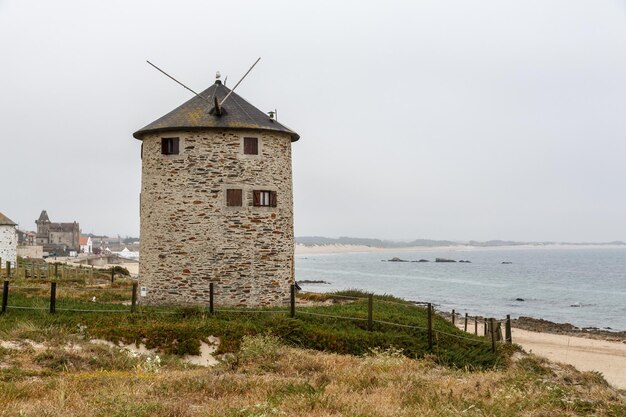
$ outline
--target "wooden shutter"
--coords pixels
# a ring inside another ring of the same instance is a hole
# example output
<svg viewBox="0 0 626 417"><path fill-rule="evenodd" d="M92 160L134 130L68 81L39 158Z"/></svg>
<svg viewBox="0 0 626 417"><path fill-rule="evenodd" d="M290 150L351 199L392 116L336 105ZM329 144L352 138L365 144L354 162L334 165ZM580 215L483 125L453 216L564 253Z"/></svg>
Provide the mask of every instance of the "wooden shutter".
<svg viewBox="0 0 626 417"><path fill-rule="evenodd" d="M253 193L253 205L256 206L260 206L260 194L261 192L257 190L254 190Z"/></svg>
<svg viewBox="0 0 626 417"><path fill-rule="evenodd" d="M270 204L268 204L272 207L276 207L277 205L277 192L275 191L271 191L270 194Z"/></svg>
<svg viewBox="0 0 626 417"><path fill-rule="evenodd" d="M246 137L244 139L244 154L253 155L258 155L258 138Z"/></svg>
<svg viewBox="0 0 626 417"><path fill-rule="evenodd" d="M161 148L162 154L166 155L175 154L179 154L179 138L162 138L161 141Z"/></svg>
<svg viewBox="0 0 626 417"><path fill-rule="evenodd" d="M234 207L238 207L242 206L242 190L240 189L227 189L227 206Z"/></svg>

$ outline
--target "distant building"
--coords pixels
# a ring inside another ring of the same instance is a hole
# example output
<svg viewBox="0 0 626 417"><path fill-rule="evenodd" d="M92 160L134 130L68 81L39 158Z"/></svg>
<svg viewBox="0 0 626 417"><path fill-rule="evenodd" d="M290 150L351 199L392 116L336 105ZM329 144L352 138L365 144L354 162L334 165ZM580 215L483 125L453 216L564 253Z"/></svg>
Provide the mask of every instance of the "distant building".
<svg viewBox="0 0 626 417"><path fill-rule="evenodd" d="M77 253L80 249L80 231L79 224L75 221L71 223L55 223L51 222L46 211L47 210L43 210L40 215L39 219L35 221L37 225L36 243L44 246L44 252L60 254L66 254L73 251Z"/></svg>
<svg viewBox="0 0 626 417"><path fill-rule="evenodd" d="M17 234L16 223L0 212L0 256L3 267L6 266L6 261L10 262L12 266L15 266L17 258Z"/></svg>
<svg viewBox="0 0 626 417"><path fill-rule="evenodd" d="M17 229L18 243L19 246L32 246L36 244L36 233L34 232L28 231L24 231Z"/></svg>
<svg viewBox="0 0 626 417"><path fill-rule="evenodd" d="M80 253L91 254L93 251L92 241L90 236L81 236L80 239Z"/></svg>
<svg viewBox="0 0 626 417"><path fill-rule="evenodd" d="M27 258L34 259L32 258L41 259L43 256L43 245L36 245L36 233L29 231L25 231L17 229L17 240L18 238L17 255L18 257Z"/></svg>

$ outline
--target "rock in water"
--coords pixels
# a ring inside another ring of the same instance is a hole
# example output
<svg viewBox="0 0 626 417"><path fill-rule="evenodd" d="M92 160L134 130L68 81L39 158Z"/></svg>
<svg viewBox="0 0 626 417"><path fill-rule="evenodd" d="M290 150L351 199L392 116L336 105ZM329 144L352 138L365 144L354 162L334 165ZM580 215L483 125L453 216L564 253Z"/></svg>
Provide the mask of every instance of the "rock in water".
<svg viewBox="0 0 626 417"><path fill-rule="evenodd" d="M449 259L443 258L436 258L435 262L451 262L453 263L457 261Z"/></svg>
<svg viewBox="0 0 626 417"><path fill-rule="evenodd" d="M409 262L409 261L401 259L397 257L393 257L393 258L388 260L388 262Z"/></svg>

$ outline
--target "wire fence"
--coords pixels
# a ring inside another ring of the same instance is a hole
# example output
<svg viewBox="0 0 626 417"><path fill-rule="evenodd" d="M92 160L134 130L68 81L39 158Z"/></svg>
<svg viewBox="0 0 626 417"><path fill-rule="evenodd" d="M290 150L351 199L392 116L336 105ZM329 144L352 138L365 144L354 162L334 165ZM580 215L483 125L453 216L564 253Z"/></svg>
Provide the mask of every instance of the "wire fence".
<svg viewBox="0 0 626 417"><path fill-rule="evenodd" d="M281 308L241 308L222 306L215 308L215 297L214 284L210 283L208 314L260 314L289 315L292 319L299 315L332 320L365 324L366 331L374 331L374 325L387 326L423 332L427 333L429 349L433 347L433 339L448 337L474 344L484 344L491 341L492 349L495 353L497 342L512 342L510 316L503 320L481 318L484 334L478 335L478 316L474 317L474 338L468 330L469 315L465 313L463 329L466 333L454 333L437 328L433 324L434 307L430 302L399 302L371 295L359 296L325 293L317 293L301 291L297 294L295 286L291 286L289 309ZM134 280L119 282L114 286L78 286L75 282L50 279L38 280L39 285L34 285L29 282L11 286L11 280L5 280L3 285L1 314L5 314L10 310L19 310L48 311L52 314L59 312L84 313L108 313L179 314L181 310L168 310L162 307L138 306L137 301L138 282ZM427 316L427 325L421 325L378 319L374 319L374 302L378 306L389 305L426 310ZM345 305L362 304L367 308L353 311L357 315L330 314L313 310L326 307L315 301L338 300ZM451 323L458 327L457 319L460 315L453 310L450 316ZM163 292L175 293L181 290L174 288L159 288ZM502 324L505 328L506 336L501 335ZM40 297L32 297L34 291ZM17 297L10 297L14 292Z"/></svg>

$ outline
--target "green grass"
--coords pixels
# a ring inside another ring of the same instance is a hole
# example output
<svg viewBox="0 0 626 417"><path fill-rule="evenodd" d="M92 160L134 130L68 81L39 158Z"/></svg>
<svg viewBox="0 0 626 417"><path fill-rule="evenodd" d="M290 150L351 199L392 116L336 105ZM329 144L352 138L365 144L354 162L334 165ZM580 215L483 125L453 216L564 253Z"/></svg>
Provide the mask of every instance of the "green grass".
<svg viewBox="0 0 626 417"><path fill-rule="evenodd" d="M426 310L406 301L388 295L374 296L374 320L421 327L415 329L374 322L372 332L367 329L367 299L358 299L345 303L298 306L294 320L287 315L288 308L281 309L285 314L243 313L230 312L227 308L219 310L211 317L205 309L139 307L136 313L130 314L130 306L121 303L130 300L130 291L77 291L58 285L57 314L51 315L46 311L49 301L45 291L11 289L9 300L9 306L35 306L43 310L9 309L8 313L0 318L0 334L10 334L12 329L24 328L24 323L35 329L48 329L48 333L58 338L80 332L91 338L101 338L115 342L134 343L145 343L147 348L157 348L167 354L198 354L201 341L212 335L220 337L222 341L218 353L236 352L245 336L271 333L279 337L285 343L292 346L345 354L365 355L374 347L401 349L404 355L415 358L433 355L436 361L450 367L480 369L503 366L514 347L502 345L497 353L492 353L490 343L485 339L461 332L445 319L435 315L433 322L435 333L433 351L428 350ZM338 296L367 297L366 293L353 290L334 294ZM363 319L358 321L323 317L310 314L306 312ZM70 312L61 309L80 310L119 310L119 313L97 312ZM97 300L94 304L91 300L94 295ZM327 299L333 294L320 296Z"/></svg>

